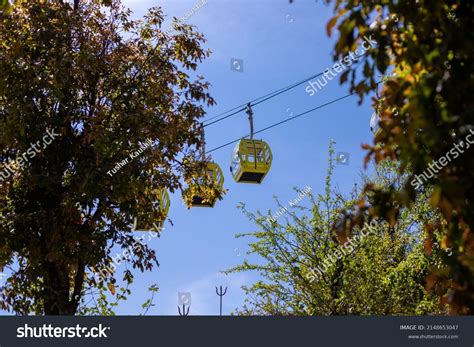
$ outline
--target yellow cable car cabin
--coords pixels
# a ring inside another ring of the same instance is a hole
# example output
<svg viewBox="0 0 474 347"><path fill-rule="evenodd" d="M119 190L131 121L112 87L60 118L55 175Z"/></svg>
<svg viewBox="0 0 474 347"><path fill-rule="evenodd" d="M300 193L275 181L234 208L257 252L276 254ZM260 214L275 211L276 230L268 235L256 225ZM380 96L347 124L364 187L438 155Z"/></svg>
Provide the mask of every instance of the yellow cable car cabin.
<svg viewBox="0 0 474 347"><path fill-rule="evenodd" d="M261 140L241 139L234 149L232 156L232 160L230 170L236 182L241 183L256 183L260 184L270 169L272 161L272 153L268 144Z"/></svg>
<svg viewBox="0 0 474 347"><path fill-rule="evenodd" d="M213 207L218 199L221 199L223 191L224 177L221 169L218 164L211 162L207 164L204 174L195 174L188 182L188 188L183 193L184 200L188 208L193 207Z"/></svg>
<svg viewBox="0 0 474 347"><path fill-rule="evenodd" d="M134 223L134 231L149 231L151 230L158 231L162 228L167 217L169 212L170 204L170 198L168 193L166 189L154 189L152 193L155 199L152 210L148 213L139 215L135 218Z"/></svg>

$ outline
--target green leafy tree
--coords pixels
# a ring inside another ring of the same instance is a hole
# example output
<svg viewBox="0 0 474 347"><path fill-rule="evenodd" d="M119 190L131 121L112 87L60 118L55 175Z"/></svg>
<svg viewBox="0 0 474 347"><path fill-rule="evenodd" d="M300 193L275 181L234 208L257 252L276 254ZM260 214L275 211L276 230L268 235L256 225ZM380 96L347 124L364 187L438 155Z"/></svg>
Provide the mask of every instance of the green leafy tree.
<svg viewBox="0 0 474 347"><path fill-rule="evenodd" d="M379 106L381 131L375 138L375 145L367 145L368 154L367 161L373 156L378 163L387 157L400 161L402 172L411 172L412 176L400 191L391 186L376 188L368 184L365 189L372 192L369 199L361 200L336 228L339 234L350 235L353 229L375 218L383 218L394 226L400 213L400 208L414 204L419 196L429 192L432 206L440 209L446 223L434 224L429 221L425 224L426 236L426 249L428 254L437 238L433 230L442 229L442 247L452 251L454 256L442 258L444 266L432 270L428 278L430 286L443 286L443 290L438 291L443 301L449 303L453 314L474 314L474 161L466 139L473 133L474 106L472 95L474 91L472 56L474 48L474 34L472 30L474 22L474 2L461 0L437 1L414 0L408 1L345 1L335 0L335 16L327 24L328 33L338 32L334 59L339 60L355 49L365 37L370 37L378 43L377 47L368 51L357 63L350 66L341 75L340 83L350 82L350 89L358 94L361 100L375 89L380 77L386 75L387 79L381 91L379 100L374 100L374 107ZM420 177L429 169L436 171L425 185ZM395 200L399 202L399 208L391 204ZM452 154L455 147L458 155Z"/></svg>
<svg viewBox="0 0 474 347"><path fill-rule="evenodd" d="M244 288L247 296L246 304L236 313L246 315L341 315L440 314L446 311L433 291L425 291L425 279L429 266L436 266L441 250L436 246L436 254L429 257L424 254L422 224L425 217L435 221L441 217L430 207L426 197L420 200L410 209L404 209L395 226L391 227L388 223L381 221L354 231L350 238L341 241L332 230L332 225L337 222L341 211L352 205L359 197L360 191L355 187L348 199L330 186L333 169L333 151L331 147L325 193L315 196L310 192L307 198L311 203L289 207L278 203L279 210L285 213L277 219L278 213L269 211L266 215L250 212L242 205L243 212L260 228L256 232L238 235L238 237L253 237L248 254L258 256L253 263L246 261L227 272L258 271L262 280ZM377 167L376 173L372 179L364 178L365 183L370 182L378 187L389 184L402 185L405 178L398 175L396 163L386 161Z"/></svg>
<svg viewBox="0 0 474 347"><path fill-rule="evenodd" d="M87 289L81 297L80 303L77 312L78 315L93 316L116 316L115 309L133 293L130 288L131 282L120 288L114 296L115 300L111 300L110 295L105 288L101 287L97 288L92 287ZM148 289L151 295L140 307L145 311L140 315L146 315L151 307L156 306L153 302L156 294L159 289L157 285L153 284Z"/></svg>
<svg viewBox="0 0 474 347"><path fill-rule="evenodd" d="M8 0L0 0L0 11L9 11L11 8L10 4Z"/></svg>
<svg viewBox="0 0 474 347"><path fill-rule="evenodd" d="M157 191L164 188L174 191L182 188L183 178L203 169L195 159L202 144L199 128L205 105L212 105L214 101L207 92L208 84L199 76L195 78L189 76L210 53L202 48L204 37L189 26L175 21L172 37L162 29L163 15L159 8L152 8L142 20L131 20L129 11L117 0L106 2L91 0L79 2L33 0L15 2L11 13L0 13L0 181L0 267L10 268L11 274L0 290L0 307L18 314L75 314L85 292L90 288L107 289L115 296L116 280L133 281L132 271L126 269L122 279L112 271L98 280L95 272L112 264L111 250L127 249L136 244L131 230L135 216L141 215L144 224L151 224L161 216L154 206ZM129 260L132 268L142 271L150 270L158 264L154 250L144 245L135 249ZM149 138L152 144L137 156L137 151ZM129 161L114 173L117 163ZM53 139L41 141L48 132Z"/></svg>

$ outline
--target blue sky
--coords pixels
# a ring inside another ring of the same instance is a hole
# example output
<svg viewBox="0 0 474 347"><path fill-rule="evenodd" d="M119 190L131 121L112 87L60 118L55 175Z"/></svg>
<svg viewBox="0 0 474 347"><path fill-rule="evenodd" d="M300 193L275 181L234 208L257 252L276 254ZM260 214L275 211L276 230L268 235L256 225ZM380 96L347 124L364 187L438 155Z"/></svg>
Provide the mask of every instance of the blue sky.
<svg viewBox="0 0 474 347"><path fill-rule="evenodd" d="M371 111L369 100L359 107L356 97L352 97L258 135L270 144L274 155L273 167L262 185L237 184L233 181L229 169L232 146L221 149L212 154L215 161L219 163L225 174L225 187L229 190L223 201L219 201L213 209L198 208L187 210L178 195L172 196L170 215L173 227L167 222L161 238L151 240L149 244L157 251L160 267L143 274L137 274L132 296L116 310L118 314L133 315L142 312L140 305L147 299L147 287L156 282L160 288L153 307L147 313L153 315L177 315L178 292L190 292L192 299L190 315L213 315L219 313L219 301L214 286L229 286L223 305L224 314L228 314L243 302L244 296L240 285L253 283L258 277L254 274L222 275L220 271L232 267L247 257L245 240L233 238L236 233L254 231L255 227L235 206L244 201L250 210L277 210L272 196L276 195L284 203L297 197L292 187L311 186L315 193L323 191L326 170L328 141L333 138L336 142L336 151L350 153L349 165L336 167L334 180L343 192L348 192L360 175L364 154L360 144L372 141L369 126ZM208 111L208 118L255 98L320 72L333 65L332 54L334 39L327 37L325 28L333 10L319 1L299 0L290 5L288 0L209 0L203 7L186 21L205 34L213 55L200 66L199 71L212 85L210 91L218 104ZM335 78L313 97L305 92L306 84L254 108L255 128L259 129L348 93L348 85L340 86ZM207 149L211 149L248 133L247 116L243 113L206 128ZM133 10L135 16L142 16L149 6L162 6L167 17L183 17L200 0L128 0L124 3ZM231 58L244 59L243 72L231 71Z"/></svg>

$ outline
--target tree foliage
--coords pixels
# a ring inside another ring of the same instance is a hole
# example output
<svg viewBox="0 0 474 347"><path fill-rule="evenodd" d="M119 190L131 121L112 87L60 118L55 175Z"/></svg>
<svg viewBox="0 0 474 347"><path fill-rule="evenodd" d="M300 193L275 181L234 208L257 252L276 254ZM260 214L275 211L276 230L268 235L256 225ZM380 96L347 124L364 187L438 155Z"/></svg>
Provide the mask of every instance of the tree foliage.
<svg viewBox="0 0 474 347"><path fill-rule="evenodd" d="M400 215L400 209L391 203L395 200L399 202L400 208L414 204L418 196L429 192L432 206L439 208L445 220L444 224L434 224L428 219L425 224L427 253L437 239L434 230L442 228L442 246L453 251L453 256L443 258L444 266L442 270L432 269L429 278L430 286L442 285L445 289L439 292L443 301L450 304L452 314L474 314L474 162L471 149L461 150L459 157L451 160L422 188L411 182L457 146L465 145L467 136L474 130L473 72L472 53L474 49L474 36L472 29L474 22L474 4L469 1L452 0L446 1L345 1L335 0L335 16L327 24L328 33L338 32L334 58L338 60L356 48L366 35L371 37L379 44L341 75L341 83L350 81L350 89L358 94L361 100L375 89L381 77L385 75L387 79L381 91L380 132L375 138L375 145L365 145L368 152L367 162L373 156L377 162L390 158L400 161L402 172L411 172L412 177L407 180L404 188L398 191L391 186L377 188L370 185L364 187L370 194L345 215L337 230L340 234L349 235L353 229L375 218L385 218L393 227Z"/></svg>
<svg viewBox="0 0 474 347"><path fill-rule="evenodd" d="M76 2L34 0L15 2L12 13L0 13L0 170L2 174L0 185L0 266L10 269L11 275L0 289L0 304L2 308L20 314L74 314L87 287L108 288L113 295L118 276L112 272L97 282L94 273L111 265L111 249L130 248L135 242L131 230L135 216L140 215L148 225L157 219L154 192L166 187L172 191L182 188L182 179L201 169L202 165L195 160L202 143L199 120L204 114L203 106L215 103L207 92L208 84L203 78L189 76L210 53L203 49L204 37L189 26L175 21L173 37L163 31L163 12L158 8L152 8L142 20L132 20L130 11L124 8L118 0L104 2L96 0ZM133 269L149 270L158 264L154 250L145 245L136 249L130 260ZM34 150L30 148L48 132L57 134L53 141ZM149 138L153 144L137 156L137 149ZM126 269L123 280L130 282L133 278L132 272ZM126 164L111 172L117 165L126 160Z"/></svg>
<svg viewBox="0 0 474 347"><path fill-rule="evenodd" d="M430 207L426 197L419 199L411 209L404 208L396 225L392 227L382 220L354 231L351 237L341 243L331 226L337 222L341 211L354 203L361 193L356 186L348 198L331 187L333 162L331 149L325 193L315 195L309 193L306 204L290 207L278 203L279 210L286 212L277 220L269 210L266 215L250 212L242 205L243 212L255 223L259 230L253 233L237 235L240 237L252 237L248 254L258 256L253 263L246 261L227 272L258 271L262 278L256 283L244 289L247 295L246 304L236 313L246 315L337 315L440 314L446 311L433 291L425 291L425 277L430 266L438 266L442 251L437 243L431 256L424 255L422 222L428 217L432 220L440 220L440 215ZM405 178L399 175L396 164L386 160L378 168L373 178L364 180L378 186L393 184L401 187Z"/></svg>
<svg viewBox="0 0 474 347"><path fill-rule="evenodd" d="M8 0L0 0L0 11L9 11L11 7Z"/></svg>

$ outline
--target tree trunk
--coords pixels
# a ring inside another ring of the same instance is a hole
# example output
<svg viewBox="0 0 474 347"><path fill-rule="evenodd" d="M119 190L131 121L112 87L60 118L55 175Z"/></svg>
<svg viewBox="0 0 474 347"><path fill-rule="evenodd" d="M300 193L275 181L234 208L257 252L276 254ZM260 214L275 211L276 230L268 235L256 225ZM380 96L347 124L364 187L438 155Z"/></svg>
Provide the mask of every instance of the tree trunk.
<svg viewBox="0 0 474 347"><path fill-rule="evenodd" d="M71 295L70 278L68 266L62 266L48 261L45 265L44 288L44 313L47 315L73 315L76 313L80 299L84 277L85 267L82 262L78 262L78 268L74 280L74 287Z"/></svg>

